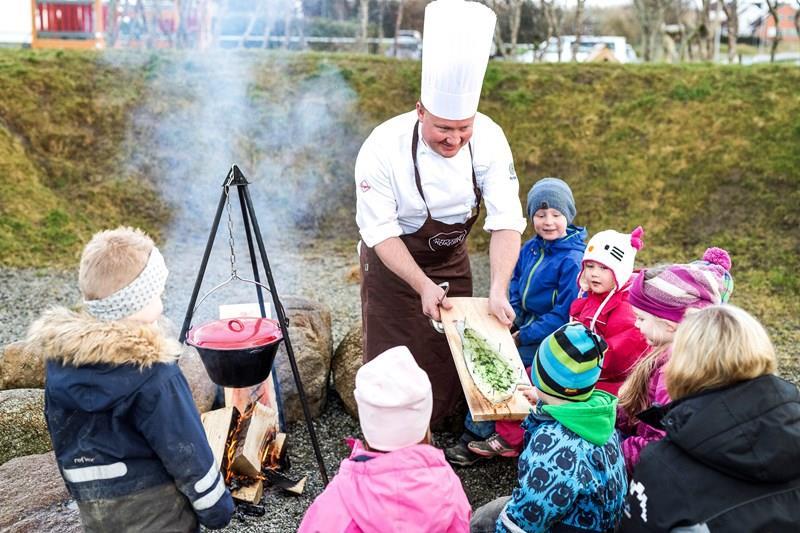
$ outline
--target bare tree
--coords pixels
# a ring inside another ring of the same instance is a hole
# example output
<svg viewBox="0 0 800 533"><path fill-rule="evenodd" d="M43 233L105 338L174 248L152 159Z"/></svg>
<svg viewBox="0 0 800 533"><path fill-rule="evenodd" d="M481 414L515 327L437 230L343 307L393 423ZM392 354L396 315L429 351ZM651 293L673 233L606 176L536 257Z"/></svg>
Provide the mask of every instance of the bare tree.
<svg viewBox="0 0 800 533"><path fill-rule="evenodd" d="M521 24L522 14L522 7L525 0L508 0L509 4L509 7L510 47L513 55L517 53L518 36Z"/></svg>
<svg viewBox="0 0 800 533"><path fill-rule="evenodd" d="M361 51L364 53L369 53L368 36L369 10L369 0L360 0L360 31L359 38Z"/></svg>
<svg viewBox="0 0 800 533"><path fill-rule="evenodd" d="M547 26L547 31L546 48L552 38L556 39L558 61L561 63L563 51L563 45L561 37L563 26L564 12L556 4L556 0L541 0L541 5L545 18Z"/></svg>
<svg viewBox="0 0 800 533"><path fill-rule="evenodd" d="M739 13L738 0L730 0L728 3L723 2L723 8L725 12L727 20L727 25L728 57L729 63L735 63L737 56L737 41L739 30Z"/></svg>
<svg viewBox="0 0 800 533"><path fill-rule="evenodd" d="M664 21L668 0L634 0L634 4L641 27L642 31L642 53L644 61L649 62L661 60L663 45L662 41Z"/></svg>
<svg viewBox="0 0 800 533"><path fill-rule="evenodd" d="M575 39L571 46L572 60L577 62L577 56L580 45L582 34L583 18L584 12L585 0L577 0L575 15Z"/></svg>
<svg viewBox="0 0 800 533"><path fill-rule="evenodd" d="M403 19L404 0L398 0L398 7L395 22L394 40L393 51L394 56L397 57L398 55L398 38L402 23Z"/></svg>
<svg viewBox="0 0 800 533"><path fill-rule="evenodd" d="M797 9L795 13L794 20L794 24L796 29L796 33L798 37L799 39L800 37L800 0L797 0Z"/></svg>
<svg viewBox="0 0 800 533"><path fill-rule="evenodd" d="M497 17L497 24L495 25L494 36L494 42L498 54L503 57L507 55L506 45L503 40L501 20L505 18L509 9L508 0L488 0L486 3L495 13Z"/></svg>
<svg viewBox="0 0 800 533"><path fill-rule="evenodd" d="M780 28L780 19L778 11L779 4L779 0L766 0L767 5L770 15L773 19L775 26L775 33L770 52L770 62L774 62L777 49L779 44L782 39L782 36Z"/></svg>

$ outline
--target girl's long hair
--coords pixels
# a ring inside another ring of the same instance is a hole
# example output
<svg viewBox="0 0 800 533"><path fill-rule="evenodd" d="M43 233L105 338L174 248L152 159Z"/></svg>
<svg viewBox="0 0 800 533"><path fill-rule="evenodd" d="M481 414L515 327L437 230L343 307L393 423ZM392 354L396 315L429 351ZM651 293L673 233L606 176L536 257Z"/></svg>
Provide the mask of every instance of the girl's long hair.
<svg viewBox="0 0 800 533"><path fill-rule="evenodd" d="M686 318L677 330L673 342L673 354L664 369L669 395L674 400L705 390L732 384L775 372L777 363L774 348L764 327L752 315L737 307L729 304L708 307Z"/></svg>
<svg viewBox="0 0 800 533"><path fill-rule="evenodd" d="M636 363L632 371L623 384L619 392L619 405L625 412L631 421L637 414L650 407L649 385L652 376L658 367L663 366L669 357L671 343L666 343L654 348L646 355Z"/></svg>

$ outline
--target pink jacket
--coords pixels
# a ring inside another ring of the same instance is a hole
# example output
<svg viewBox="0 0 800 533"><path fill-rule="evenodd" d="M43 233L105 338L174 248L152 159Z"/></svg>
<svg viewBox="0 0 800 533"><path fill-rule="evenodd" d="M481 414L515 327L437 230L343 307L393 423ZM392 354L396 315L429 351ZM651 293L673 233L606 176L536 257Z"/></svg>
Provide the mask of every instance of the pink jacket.
<svg viewBox="0 0 800 533"><path fill-rule="evenodd" d="M618 408L616 427L624 434L621 446L628 474L632 475L634 467L638 462L642 451L649 443L660 440L665 436L665 432L635 419L631 420L622 409ZM664 375L664 365L668 359L668 354L656 369L650 380L649 387L649 397L651 406L655 403L665 405L671 401L666 386Z"/></svg>
<svg viewBox="0 0 800 533"><path fill-rule="evenodd" d="M429 532L456 533L469 531L471 508L459 479L444 457L442 450L423 444L415 445L388 453L367 452L357 440L349 458L342 461L339 471L322 494L318 496L306 513L298 531L304 533L409 532Z"/></svg>
<svg viewBox="0 0 800 533"><path fill-rule="evenodd" d="M601 294L589 293L574 300L570 307L570 318L578 321L591 328L591 323L596 316L594 329L609 345L603 361L603 366L597 388L616 395L625 379L640 358L647 352L648 346L645 339L635 326L635 316L628 300L628 284L622 290L615 293L605 302L608 293Z"/></svg>

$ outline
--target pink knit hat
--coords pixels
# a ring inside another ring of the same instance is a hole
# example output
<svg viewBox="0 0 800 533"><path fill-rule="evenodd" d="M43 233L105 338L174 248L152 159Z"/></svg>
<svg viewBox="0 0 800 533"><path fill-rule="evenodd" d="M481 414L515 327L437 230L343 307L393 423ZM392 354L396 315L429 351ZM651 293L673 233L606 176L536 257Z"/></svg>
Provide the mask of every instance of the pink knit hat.
<svg viewBox="0 0 800 533"><path fill-rule="evenodd" d="M727 302L733 289L733 279L730 274L731 260L729 255L725 250L718 248L708 248L704 254L702 260L686 264L676 264L665 267L641 271L633 281L629 293L629 303L633 306L658 317L675 322L680 322L687 308L700 308Z"/></svg>
<svg viewBox="0 0 800 533"><path fill-rule="evenodd" d="M427 432L432 411L432 390L430 381L425 371L420 368L406 346L398 346L387 350L362 366L356 374L354 395L357 404L360 423L366 440L373 449L384 451L391 451L418 443L423 440Z"/></svg>

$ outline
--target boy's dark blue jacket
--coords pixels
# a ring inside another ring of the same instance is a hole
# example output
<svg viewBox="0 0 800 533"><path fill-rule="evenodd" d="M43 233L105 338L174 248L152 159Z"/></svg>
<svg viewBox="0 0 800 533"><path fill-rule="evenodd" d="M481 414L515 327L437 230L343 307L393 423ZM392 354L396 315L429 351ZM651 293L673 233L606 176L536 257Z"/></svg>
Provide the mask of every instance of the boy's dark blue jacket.
<svg viewBox="0 0 800 533"><path fill-rule="evenodd" d="M577 276L580 272L587 234L585 228L569 225L566 236L554 241L546 241L538 235L526 242L523 246L510 283L509 300L516 314L516 323L519 328L521 349L527 345L537 346L541 341L569 320L569 307L578 294Z"/></svg>
<svg viewBox="0 0 800 533"><path fill-rule="evenodd" d="M162 336L156 327L131 323L98 321L87 314L57 308L49 311L31 327L28 344L44 354L46 361L45 409L48 426L61 473L72 496L79 502L131 497L142 490L173 483L187 500L200 523L209 528L223 527L229 522L233 509L232 500L213 457L187 382L174 360L181 347ZM142 501L142 514L147 515L147 502Z"/></svg>

